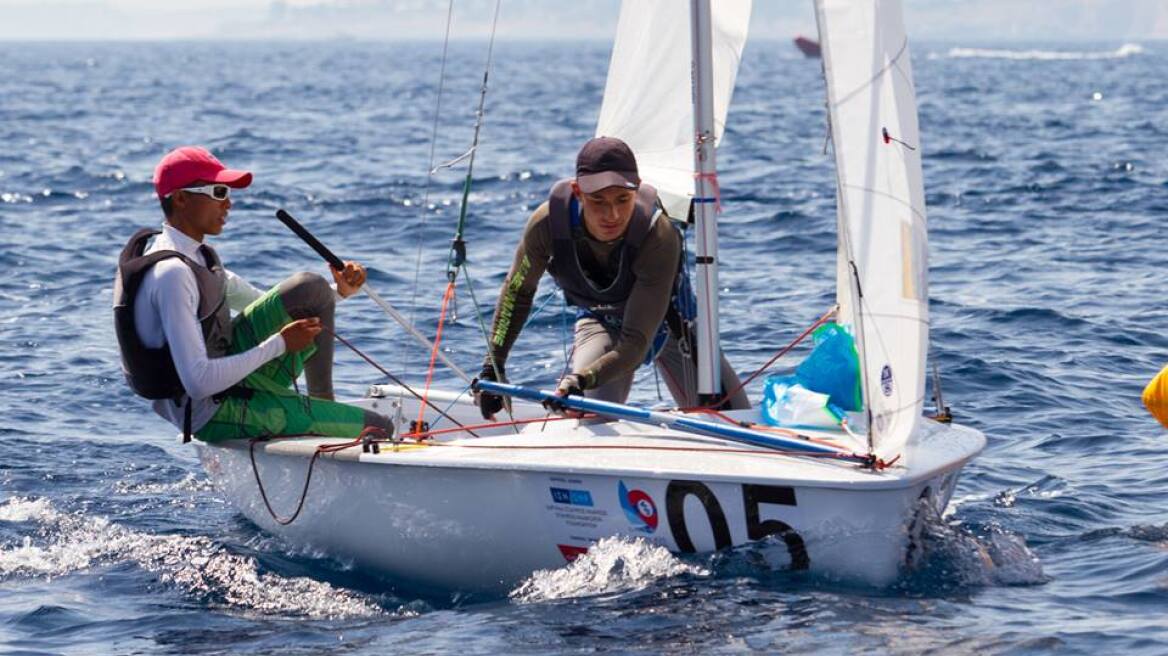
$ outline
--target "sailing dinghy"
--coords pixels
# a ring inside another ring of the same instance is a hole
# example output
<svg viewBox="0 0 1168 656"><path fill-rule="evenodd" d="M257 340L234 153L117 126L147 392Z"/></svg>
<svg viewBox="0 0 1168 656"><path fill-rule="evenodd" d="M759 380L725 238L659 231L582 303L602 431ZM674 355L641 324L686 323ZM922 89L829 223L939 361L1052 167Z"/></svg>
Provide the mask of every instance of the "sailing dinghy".
<svg viewBox="0 0 1168 656"><path fill-rule="evenodd" d="M899 2L883 0L817 0L816 8L837 177L837 320L854 335L861 373L864 419L862 428L782 429L764 427L758 410L652 413L621 404L579 407L600 414L594 419L549 418L534 392L516 387L512 421L484 426L468 394L431 390L426 406L397 386L377 385L357 404L401 419L399 434L415 431L418 416L428 424L426 439L377 444L309 436L197 446L202 463L217 487L256 525L296 543L309 544L410 586L432 590L503 593L536 570L562 566L608 535L638 536L682 555L753 544L774 567L811 572L831 579L885 586L897 578L917 551L911 538L923 515L939 515L950 499L962 467L985 447L981 432L923 417L927 343L927 235L913 78ZM749 0L693 1L687 15L680 0L627 0L623 5L597 134L621 137L637 152L643 178L658 188L671 217L695 216L699 390L711 399L720 388L718 360L715 145L722 132L749 21Z"/></svg>

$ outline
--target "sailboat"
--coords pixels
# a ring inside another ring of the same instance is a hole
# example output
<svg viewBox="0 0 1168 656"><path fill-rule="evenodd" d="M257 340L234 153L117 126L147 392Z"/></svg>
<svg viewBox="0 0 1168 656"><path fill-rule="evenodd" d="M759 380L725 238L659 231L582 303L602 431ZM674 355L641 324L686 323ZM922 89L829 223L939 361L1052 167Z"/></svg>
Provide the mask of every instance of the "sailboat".
<svg viewBox="0 0 1168 656"><path fill-rule="evenodd" d="M793 42L797 49L807 58L821 58L821 49L818 42L801 35L794 37Z"/></svg>
<svg viewBox="0 0 1168 656"><path fill-rule="evenodd" d="M773 566L850 582L883 586L897 580L920 552L914 538L923 518L944 511L963 467L985 447L985 437L974 429L923 417L928 339L927 234L913 78L899 1L891 0L816 0L837 182L837 320L854 335L861 373L864 420L854 427L764 430L758 409L699 415L679 411L648 413L623 405L599 419L550 418L538 403L515 399L512 422L484 426L468 394L431 390L426 407L394 385L376 385L356 404L402 419L401 433L420 415L430 425L427 440L361 444L311 436L197 445L201 462L219 490L253 523L292 542L314 546L412 588L494 594L508 591L535 570L560 567L609 535L641 538L683 555L735 548L755 549ZM681 0L626 0L622 7L597 134L621 137L637 152L642 177L657 187L670 217L695 217L697 313L698 390L709 397L719 389L716 144L723 130L750 18L750 0L690 0L688 13L678 11Z"/></svg>

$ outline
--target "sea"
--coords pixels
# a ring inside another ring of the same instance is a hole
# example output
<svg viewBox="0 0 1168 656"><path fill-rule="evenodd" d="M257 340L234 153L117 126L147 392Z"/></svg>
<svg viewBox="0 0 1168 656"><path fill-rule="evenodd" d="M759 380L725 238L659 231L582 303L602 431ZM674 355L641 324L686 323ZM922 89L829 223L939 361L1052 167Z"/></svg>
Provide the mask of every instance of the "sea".
<svg viewBox="0 0 1168 656"><path fill-rule="evenodd" d="M0 282L0 653L13 654L743 653L1168 654L1168 436L1140 405L1141 387L1168 362L1165 259L1168 206L1168 43L913 43L930 237L931 352L955 420L985 432L989 446L965 470L947 512L927 526L924 562L890 587L874 588L753 566L732 553L678 557L635 540L606 540L582 563L537 573L497 599L411 590L334 554L282 540L257 528L217 494L189 446L124 385L112 325L111 290L117 254L134 230L161 224L150 177L159 158L176 145L203 144L230 166L254 171L255 183L235 196L226 231L212 241L229 268L261 287L299 270L326 271L320 260L272 216L285 207L343 257L367 264L370 285L433 335L470 157L487 54L486 41L441 42L337 42L0 43ZM785 41L747 45L719 157L722 344L740 371L756 369L834 303L835 187L820 66ZM557 179L572 175L576 148L594 133L611 48L604 42L500 42L494 50L466 209L468 268L442 341L448 357L474 371L484 352L475 306L489 314L525 220ZM428 360L368 298L354 297L339 308L338 331L389 371L421 382ZM547 281L507 367L514 382L550 388L563 366L564 306ZM335 370L339 394L355 398L384 376L343 348ZM653 374L641 373L632 400L651 405L661 399ZM781 359L776 370L793 367L808 353L804 347ZM439 368L435 386L457 388L460 383Z"/></svg>

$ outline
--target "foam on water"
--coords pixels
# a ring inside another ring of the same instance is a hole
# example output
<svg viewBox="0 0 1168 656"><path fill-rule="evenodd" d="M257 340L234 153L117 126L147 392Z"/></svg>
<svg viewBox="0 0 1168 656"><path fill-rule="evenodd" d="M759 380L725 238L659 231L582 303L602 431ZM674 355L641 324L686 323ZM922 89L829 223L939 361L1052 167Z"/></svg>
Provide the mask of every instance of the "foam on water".
<svg viewBox="0 0 1168 656"><path fill-rule="evenodd" d="M204 476L198 476L192 473L186 473L181 480L172 482L138 483L126 480L115 481L114 489L118 494L137 495L168 495L176 493L209 493L214 491L214 484L210 479Z"/></svg>
<svg viewBox="0 0 1168 656"><path fill-rule="evenodd" d="M0 522L23 522L35 525L35 535L25 535L19 544L0 546L0 580L35 577L57 577L103 565L132 563L156 575L162 583L175 586L185 594L238 609L272 615L290 615L316 618L369 617L386 615L380 606L356 593L305 577L288 578L260 571L256 559L231 553L208 538L201 536L153 535L128 529L101 517L59 511L46 499L12 498L0 504Z"/></svg>
<svg viewBox="0 0 1168 656"><path fill-rule="evenodd" d="M1144 48L1139 44L1127 43L1112 51L1070 51L1031 49L1021 50L957 47L951 48L945 56L952 59L969 58L1004 59L1021 60L1087 60L1120 59L1144 53Z"/></svg>
<svg viewBox="0 0 1168 656"><path fill-rule="evenodd" d="M908 590L924 589L1038 585L1049 581L1037 556L1027 545L1024 537L993 525L976 529L966 526L962 522L933 517L924 523L920 543L923 553L919 560L917 569L899 583L899 587Z"/></svg>
<svg viewBox="0 0 1168 656"><path fill-rule="evenodd" d="M561 568L536 571L510 593L510 599L523 603L627 592L642 589L661 580L684 575L703 577L711 573L700 567L683 562L666 549L640 538L616 536L602 539L592 546L587 552Z"/></svg>

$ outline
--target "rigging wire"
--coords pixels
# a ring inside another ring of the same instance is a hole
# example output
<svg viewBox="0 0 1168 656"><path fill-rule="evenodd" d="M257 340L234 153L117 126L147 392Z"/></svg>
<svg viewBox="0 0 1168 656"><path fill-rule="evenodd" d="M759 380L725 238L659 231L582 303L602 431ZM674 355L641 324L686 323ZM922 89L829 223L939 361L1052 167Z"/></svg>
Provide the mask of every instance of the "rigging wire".
<svg viewBox="0 0 1168 656"><path fill-rule="evenodd" d="M410 321L411 325L416 317L417 301L424 242L424 228L428 218L429 196L434 174L436 170L434 164L441 113L442 99L445 83L445 77L450 39L454 0L450 0L448 8L433 119L425 185L423 191L423 200L419 209L419 223L417 231L417 251L411 299Z"/></svg>
<svg viewBox="0 0 1168 656"><path fill-rule="evenodd" d="M454 0L449 0L436 94L425 183L423 190L423 198L419 208L419 220L417 230L417 242L414 280L412 285L409 315L409 324L414 326L417 316L418 292L423 252L425 229L428 216L430 192L435 172L434 164L441 113L442 100L445 84L446 67L448 58L454 4ZM399 370L406 371L406 349L400 349ZM399 407L404 398L404 394L399 393Z"/></svg>
<svg viewBox="0 0 1168 656"><path fill-rule="evenodd" d="M447 264L447 280L453 283L457 278L457 269L465 263L466 257L465 244L463 238L469 203L469 194L473 179L473 169L485 112L485 105L498 21L502 0L496 0L495 8L484 69L471 146L463 157L467 157L467 171L464 183L459 215L454 238L452 242Z"/></svg>
<svg viewBox="0 0 1168 656"><path fill-rule="evenodd" d="M469 194L473 178L473 168L485 112L485 102L501 4L501 0L496 1L471 146L464 154L438 167L433 166L441 111L441 103L450 38L453 9L453 0L448 5L446 32L444 38L442 62L431 139L430 156L427 169L427 180L421 212L422 217L419 228L425 225L431 181L438 169L450 167L465 159L467 166L455 235L452 241L447 261L447 287L443 297L437 329L438 340L442 333L450 302L457 303L454 293L459 268L465 269L466 249L463 237L468 209ZM420 279L424 231L419 229L417 255L411 305L411 324L417 312L417 301ZM437 341L432 349L423 398L425 402L432 379L439 346ZM416 429L421 430L425 410L424 405L421 409ZM481 312L476 301L475 306L482 324ZM493 360L488 341L488 356Z"/></svg>
<svg viewBox="0 0 1168 656"><path fill-rule="evenodd" d="M764 364L756 370L736 387L714 401L701 407L701 409L709 409L718 408L735 394L768 369L779 359L786 354L810 335L820 326L827 322L835 316L838 310L838 306L833 306L791 342L781 349Z"/></svg>
<svg viewBox="0 0 1168 656"><path fill-rule="evenodd" d="M398 377L391 373L354 345L334 331L329 331L335 338L396 384L403 392L407 392L419 400L424 405L428 405L442 416L448 419L460 428L464 425L420 394Z"/></svg>
<svg viewBox="0 0 1168 656"><path fill-rule="evenodd" d="M458 220L447 261L447 279L452 291L460 269L463 273L486 350L486 357L498 377L501 369L495 359L489 332L484 321L482 308L477 299L474 284L467 265L466 249L464 234L469 205L470 190L473 182L473 169L485 113L485 102L489 85L490 70L493 60L493 52L501 6L501 0L496 0L479 98L471 147L468 151L466 176L465 176ZM511 413L510 404L505 402L504 406L510 418L514 418Z"/></svg>

